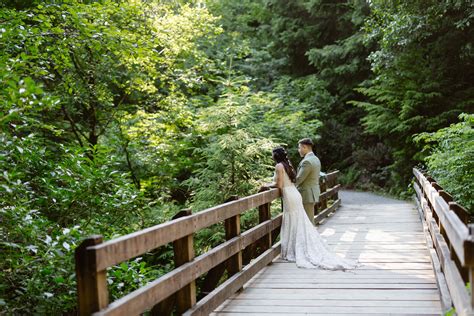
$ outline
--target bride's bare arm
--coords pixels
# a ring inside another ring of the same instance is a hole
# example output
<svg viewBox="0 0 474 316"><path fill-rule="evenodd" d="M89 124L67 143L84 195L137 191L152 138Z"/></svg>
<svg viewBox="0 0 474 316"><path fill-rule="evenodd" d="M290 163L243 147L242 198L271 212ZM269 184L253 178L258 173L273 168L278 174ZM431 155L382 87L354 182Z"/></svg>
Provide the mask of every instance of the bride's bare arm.
<svg viewBox="0 0 474 316"><path fill-rule="evenodd" d="M275 182L268 185L266 186L273 188L277 188L282 189L283 185L284 168L284 166L280 163L278 164L277 164L275 168L276 172Z"/></svg>

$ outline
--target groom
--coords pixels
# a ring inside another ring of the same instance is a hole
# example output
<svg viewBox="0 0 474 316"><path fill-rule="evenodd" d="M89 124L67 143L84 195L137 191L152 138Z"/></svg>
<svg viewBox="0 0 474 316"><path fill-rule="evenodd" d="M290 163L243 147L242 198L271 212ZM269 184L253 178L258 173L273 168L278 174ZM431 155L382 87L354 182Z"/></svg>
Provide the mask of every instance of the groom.
<svg viewBox="0 0 474 316"><path fill-rule="evenodd" d="M303 138L298 143L298 151L301 157L303 158L298 167L296 179L296 186L301 194L304 208L310 220L314 224L314 205L319 202L320 189L319 184L319 178L321 167L320 161L313 152L313 144L312 140L308 138Z"/></svg>

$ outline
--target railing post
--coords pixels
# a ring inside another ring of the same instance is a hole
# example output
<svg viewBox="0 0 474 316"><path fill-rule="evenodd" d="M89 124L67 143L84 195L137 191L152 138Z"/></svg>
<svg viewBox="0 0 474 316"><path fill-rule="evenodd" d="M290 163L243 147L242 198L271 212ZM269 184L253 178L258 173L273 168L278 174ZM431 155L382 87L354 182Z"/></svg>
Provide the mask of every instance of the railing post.
<svg viewBox="0 0 474 316"><path fill-rule="evenodd" d="M224 262L214 267L208 271L201 286L201 290L198 299L200 299L208 294L217 287L218 284L226 269L229 275L229 276L234 274L242 270L243 262L243 256L242 251L240 251L228 259ZM225 234L226 240L232 239L236 236L240 235L240 214L229 218L224 221ZM223 202L226 203L240 199L238 198L240 197L233 195Z"/></svg>
<svg viewBox="0 0 474 316"><path fill-rule="evenodd" d="M231 217L225 220L224 224L225 226L225 235L227 241L235 237L240 235L241 231L240 214ZM227 270L229 276L236 274L242 270L242 251L240 251L234 255L227 260ZM237 196L233 196L226 201L227 202L234 201L240 198Z"/></svg>
<svg viewBox="0 0 474 316"><path fill-rule="evenodd" d="M468 225L470 218L469 212L463 207L456 202L448 202L449 207L460 219L465 225Z"/></svg>
<svg viewBox="0 0 474 316"><path fill-rule="evenodd" d="M108 306L108 301L107 276L106 270L100 271L96 271L96 255L94 251L87 250L87 247L96 245L102 243L102 236L96 235L87 238L76 248L75 253L76 273L78 300L79 315L90 315Z"/></svg>
<svg viewBox="0 0 474 316"><path fill-rule="evenodd" d="M463 280L468 283L470 276L470 271L469 267L466 267L461 264L454 250L450 241L446 240L448 246L450 251L450 257L455 263ZM448 203L450 211L453 211L465 225L469 227L468 223L470 218L466 217L467 211L461 206L455 202L450 201ZM443 191L439 191L440 194ZM444 235L442 236L447 239ZM449 200L444 199L447 201Z"/></svg>
<svg viewBox="0 0 474 316"><path fill-rule="evenodd" d="M324 196L320 197L320 201L319 201L321 209L320 211L321 211L327 208L327 198L325 194ZM327 191L327 184L325 179L321 179L323 180L320 183L320 192L321 194Z"/></svg>
<svg viewBox="0 0 474 316"><path fill-rule="evenodd" d="M174 260L175 264L175 268L180 266L188 262L193 260L195 255L194 251L193 240L193 234L190 234L179 239L173 242ZM176 293L176 304L178 316L182 314L187 310L196 304L196 288L195 279L192 282L188 284ZM173 219L191 215L192 213L191 209L185 209L176 214Z"/></svg>
<svg viewBox="0 0 474 316"><path fill-rule="evenodd" d="M471 288L471 309L474 310L474 265L470 265L468 266L469 272L469 280ZM472 242L474 242L474 224L469 224L468 226L470 238L471 243Z"/></svg>
<svg viewBox="0 0 474 316"><path fill-rule="evenodd" d="M333 178L333 180L331 184L331 188L337 185L338 184L337 179L339 172L338 170L334 175ZM334 201L337 201L339 198L338 192L337 190L334 194Z"/></svg>
<svg viewBox="0 0 474 316"><path fill-rule="evenodd" d="M440 233L447 242L449 248L452 250L451 247L449 240L447 237L445 229L442 223L440 218L436 212L435 207L435 205L432 205L432 212L435 213L436 213L436 219L440 232ZM429 183L431 184L431 185L441 197L443 196L442 193L440 195L440 191L443 189L431 178L434 181ZM453 254L453 252L450 253Z"/></svg>
<svg viewBox="0 0 474 316"><path fill-rule="evenodd" d="M258 208L259 212L259 223L261 223L271 219L271 202L259 206ZM259 240L261 240L260 244L262 249L261 250L262 253L268 249L271 248L272 244L272 233L270 232L264 236ZM263 187L259 190L259 194L261 192L269 191L271 189L267 187Z"/></svg>
<svg viewBox="0 0 474 316"><path fill-rule="evenodd" d="M435 209L435 207L436 206L432 205L431 200L428 195L430 193L425 191L425 197L427 201L429 207L432 213L432 215L436 222L440 230L440 232L444 237L444 229L441 224L440 221L440 219ZM435 182L435 180L434 179L428 176L425 176L427 180L430 184L432 187Z"/></svg>
<svg viewBox="0 0 474 316"><path fill-rule="evenodd" d="M196 303L196 293L195 280L177 292L172 294L168 297L157 304L151 309L151 316L161 316L172 315L175 304L176 305L178 314L181 314ZM193 239L193 235L188 235L173 242L175 268L185 263L190 261L194 258ZM191 209L184 209L176 213L172 218L172 220L191 215L192 213Z"/></svg>

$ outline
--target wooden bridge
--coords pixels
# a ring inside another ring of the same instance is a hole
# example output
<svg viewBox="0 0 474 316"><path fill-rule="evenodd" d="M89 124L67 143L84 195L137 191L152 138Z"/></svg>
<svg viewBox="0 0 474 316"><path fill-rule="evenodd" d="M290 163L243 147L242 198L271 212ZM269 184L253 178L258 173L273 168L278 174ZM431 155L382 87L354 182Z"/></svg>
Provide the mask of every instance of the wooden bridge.
<svg viewBox="0 0 474 316"><path fill-rule="evenodd" d="M279 260L280 247L278 236L282 218L281 213L272 218L270 208L281 197L278 189L269 190L241 199L235 197L226 203L194 214L189 211L182 211L171 221L106 242L99 236L88 237L76 251L76 267L80 315L138 315L147 311L154 315L182 314L187 315L246 315L269 314L296 315L304 314L325 315L363 314L378 315L439 315L455 307L457 315L473 315L474 297L465 285L474 278L474 229L469 224L469 215L433 180L414 168L415 204L363 193L340 191L336 172L330 173L321 183L322 192L315 220L319 225L318 229L332 250L341 255L359 260L362 266L346 272L296 268L295 264ZM109 304L106 278L107 268L148 252L167 243L173 243L175 269L143 287ZM200 256L194 257L193 234L202 229L218 223L224 223L226 241ZM259 224L241 233L240 215L258 207ZM201 278L200 287L195 286L197 278Z"/></svg>

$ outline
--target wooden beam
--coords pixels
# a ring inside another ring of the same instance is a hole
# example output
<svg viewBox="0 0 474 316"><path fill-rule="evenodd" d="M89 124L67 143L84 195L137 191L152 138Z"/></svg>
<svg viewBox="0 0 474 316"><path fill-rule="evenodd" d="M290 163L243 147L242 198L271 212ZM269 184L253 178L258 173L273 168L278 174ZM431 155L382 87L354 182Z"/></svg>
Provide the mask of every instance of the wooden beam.
<svg viewBox="0 0 474 316"><path fill-rule="evenodd" d="M187 316L192 315L209 315L211 312L239 289L265 266L272 262L272 260L280 254L281 250L280 243L277 243L254 260L248 265L244 267L242 271L236 274L227 280L203 299L196 304L193 308L189 310L183 315Z"/></svg>
<svg viewBox="0 0 474 316"><path fill-rule="evenodd" d="M227 241L235 237L240 236L241 232L240 214L231 217L225 220L225 235ZM227 261L227 267L228 275L230 276L235 274L242 270L242 249L234 255L230 257ZM231 199L236 200L240 199L236 195Z"/></svg>
<svg viewBox="0 0 474 316"><path fill-rule="evenodd" d="M432 219L430 223L430 228L434 236L433 242L437 250L438 257L439 257L442 268L444 272L447 284L455 307L457 311L465 311L469 306L469 300L465 285L463 280L455 264L450 257L449 249L443 238L440 233L435 221Z"/></svg>
<svg viewBox="0 0 474 316"><path fill-rule="evenodd" d="M431 260L437 283L440 294L442 308L444 313L448 312L452 306L452 299L446 281L446 279L442 271L440 261L434 246L433 240L428 226L423 215L422 205L418 199L414 199L416 200L417 207L423 227L423 230L425 237L428 249L430 253ZM419 186L414 182L414 186L417 197L422 197Z"/></svg>
<svg viewBox="0 0 474 316"><path fill-rule="evenodd" d="M340 170L335 170L337 171L333 171L326 174L326 179L331 182L334 183L338 182L337 181L337 178L340 172L338 171Z"/></svg>
<svg viewBox="0 0 474 316"><path fill-rule="evenodd" d="M341 186L342 185L338 184L332 187L331 187L324 192L323 191L320 195L320 198L323 198L327 200L329 198L334 196L335 200L336 199L338 198L338 194L337 194L341 187Z"/></svg>
<svg viewBox="0 0 474 316"><path fill-rule="evenodd" d="M471 288L470 302L471 306L471 313L474 309L474 262L470 261L468 265L469 271L469 280ZM466 247L466 251L472 251L472 246L474 242L474 225L470 224L468 228L469 228L469 234L470 239L468 242L470 247ZM471 259L473 255L474 256L471 252L468 259Z"/></svg>
<svg viewBox="0 0 474 316"><path fill-rule="evenodd" d="M159 278L106 306L108 307L95 314L98 315L135 315L140 313L166 298L172 293L176 292L203 274L243 249L250 244L267 234L278 225L281 225L281 218L277 218L264 222L253 228L246 231L239 236L223 243L204 254L197 257L192 261L184 264Z"/></svg>
<svg viewBox="0 0 474 316"><path fill-rule="evenodd" d="M449 239L449 241L457 255L462 265L466 265L466 261L469 257L469 253L467 258L465 251L466 247L466 242L468 238L468 229L455 214L455 213L451 211L446 214L443 220L445 224L445 232Z"/></svg>
<svg viewBox="0 0 474 316"><path fill-rule="evenodd" d="M439 259L452 300L454 306L458 315L473 315L474 305L474 295L469 296L466 289L465 284L456 261L459 260L462 266L470 265L470 269L469 278L472 285L474 281L473 261L474 243L474 227L468 229L465 224L465 219L461 220L459 215L452 208L449 196L443 192L441 187L435 183L432 178L424 177L416 168L413 171L420 185L414 184L416 194L424 213L437 255ZM427 200L423 197L422 191L426 193ZM433 208L433 215L428 205L430 204ZM440 229L439 228L444 228L444 235ZM443 235L447 236L448 244ZM438 218L438 222L434 219Z"/></svg>
<svg viewBox="0 0 474 316"><path fill-rule="evenodd" d="M320 193L319 200L319 207L322 209L317 213L319 213L327 208L327 203L326 188L327 190L326 182L323 181L320 185L321 195Z"/></svg>
<svg viewBox="0 0 474 316"><path fill-rule="evenodd" d="M269 191L260 193L235 201L227 203L196 213L192 215L167 222L102 243L96 246L89 247L92 251L96 252L96 262L95 266L98 271L104 270L109 267L140 255L158 247L193 233L199 230L251 209L270 202L279 197L281 192L277 189L272 189Z"/></svg>
<svg viewBox="0 0 474 316"><path fill-rule="evenodd" d="M187 263L193 260L194 258L193 234L191 234L178 239L173 242L173 248L174 256L175 268ZM196 287L195 280L193 280L187 284L179 290L176 294L176 309L178 314L181 314L196 304ZM176 215L173 219L190 216L192 214L191 209L186 209Z"/></svg>
<svg viewBox="0 0 474 316"><path fill-rule="evenodd" d="M450 210L449 204L440 196L438 192L427 179L416 169L414 169L414 173L422 186L424 192L427 194L428 200L432 206L435 213L439 221L438 225L441 226L442 231L448 238L450 247L453 249L462 265L466 265L466 259L471 260L471 254L465 252L466 246L466 242L468 239L468 230L466 226L454 212Z"/></svg>
<svg viewBox="0 0 474 316"><path fill-rule="evenodd" d="M270 208L271 206L271 202L258 206L259 218L259 223L262 223L267 221L271 219L271 212ZM271 230L266 235L259 240L258 244L260 248L260 252L263 252L270 248L272 244L271 234ZM259 192L267 191L269 189L265 187L262 187Z"/></svg>
<svg viewBox="0 0 474 316"><path fill-rule="evenodd" d="M329 216L329 214L333 212L340 206L342 200L338 199L329 207L324 210L323 210L315 216L314 221L315 223L319 223L320 222L328 216Z"/></svg>
<svg viewBox="0 0 474 316"><path fill-rule="evenodd" d="M91 246L98 245L102 242L102 236L96 235L89 237L82 241L75 251L75 264L78 300L79 315L89 315L100 310L108 305L108 300L107 277L106 270L97 271L96 264L95 252L86 250Z"/></svg>
<svg viewBox="0 0 474 316"><path fill-rule="evenodd" d="M233 275L234 264L239 265L238 258L240 253L240 261L242 261L242 252L238 252L238 253L229 258L228 260L219 264L208 271L201 286L201 290L197 300L200 300L210 292L216 288L220 280L226 271L226 270ZM226 240L229 240L236 236L240 235L240 214L229 218L224 221L225 233ZM225 203L238 200L239 197L235 195L227 199Z"/></svg>
<svg viewBox="0 0 474 316"><path fill-rule="evenodd" d="M467 210L456 202L448 202L449 208L451 210L458 216L465 225L467 225L469 224L471 220L471 216Z"/></svg>

